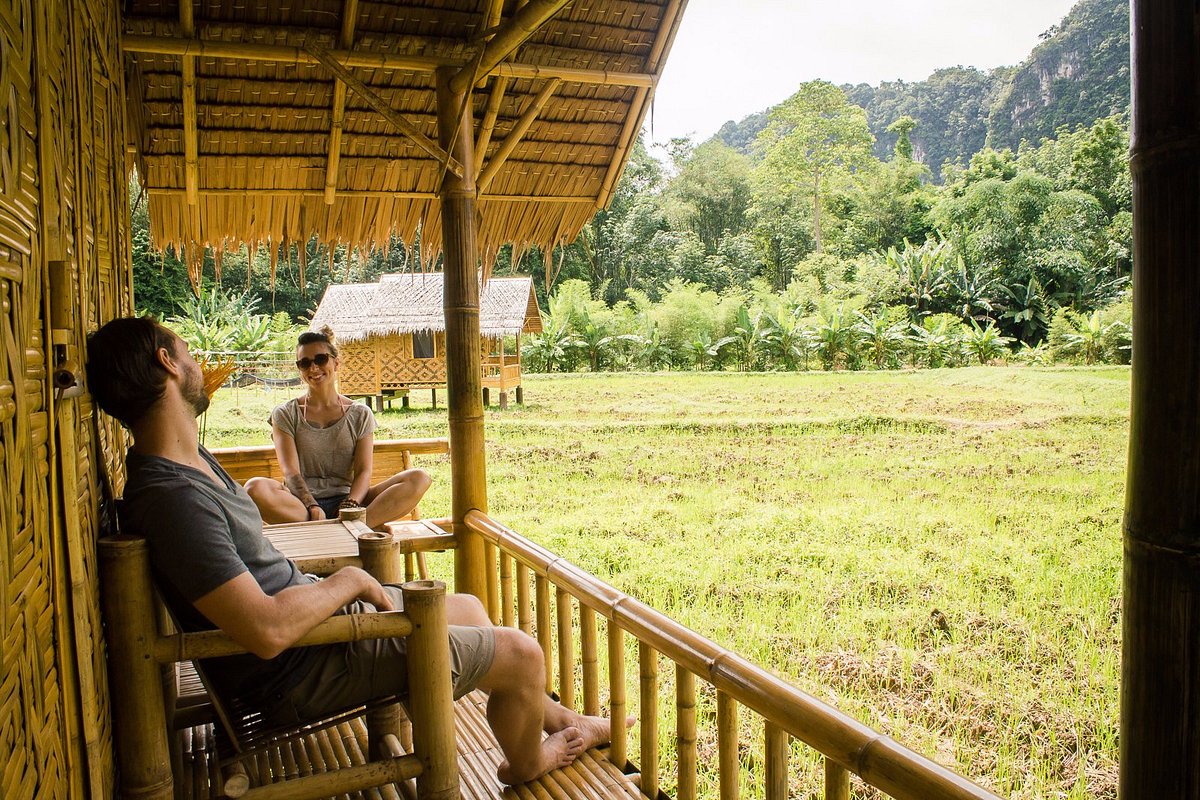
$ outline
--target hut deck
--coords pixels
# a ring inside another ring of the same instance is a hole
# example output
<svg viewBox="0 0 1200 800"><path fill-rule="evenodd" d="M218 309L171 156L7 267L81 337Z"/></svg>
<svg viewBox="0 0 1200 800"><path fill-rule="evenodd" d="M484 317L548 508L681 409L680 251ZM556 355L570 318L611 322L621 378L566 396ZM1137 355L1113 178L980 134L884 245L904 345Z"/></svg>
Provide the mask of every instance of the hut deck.
<svg viewBox="0 0 1200 800"><path fill-rule="evenodd" d="M484 694L473 692L455 704L461 796L464 800L533 800L537 798L580 798L584 800L612 799L631 800L642 797L632 778L621 773L599 749L590 750L567 768L556 770L536 781L516 787L502 786L496 776L496 768L502 758L499 747L486 722ZM360 718L330 729L320 731L257 756L247 768L255 785L273 781L271 775L281 775L285 779L364 762L365 726ZM191 800L216 800L210 789L217 770L211 723L180 730L183 772L180 776L182 791L175 796ZM398 786L390 785L380 789L340 796L360 800L397 800L404 797Z"/></svg>

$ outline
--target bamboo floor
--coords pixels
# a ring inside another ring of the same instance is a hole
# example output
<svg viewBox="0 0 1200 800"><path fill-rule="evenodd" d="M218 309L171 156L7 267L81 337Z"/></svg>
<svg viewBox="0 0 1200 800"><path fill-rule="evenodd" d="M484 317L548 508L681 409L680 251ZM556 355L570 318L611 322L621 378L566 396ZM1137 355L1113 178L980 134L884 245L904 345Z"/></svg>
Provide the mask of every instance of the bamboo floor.
<svg viewBox="0 0 1200 800"><path fill-rule="evenodd" d="M631 776L623 775L598 748L588 751L566 768L556 770L537 780L514 787L500 785L495 771L502 758L498 745L487 724L485 712L486 697L476 691L459 700L455 705L461 799L466 800L637 800L642 797ZM272 749L255 757L247 767L254 786L364 763L366 729L360 718ZM217 781L217 764L211 723L179 731L182 759L181 790L175 796L187 800L216 800L210 789ZM396 784L381 788L337 796L354 800L401 800L412 795Z"/></svg>

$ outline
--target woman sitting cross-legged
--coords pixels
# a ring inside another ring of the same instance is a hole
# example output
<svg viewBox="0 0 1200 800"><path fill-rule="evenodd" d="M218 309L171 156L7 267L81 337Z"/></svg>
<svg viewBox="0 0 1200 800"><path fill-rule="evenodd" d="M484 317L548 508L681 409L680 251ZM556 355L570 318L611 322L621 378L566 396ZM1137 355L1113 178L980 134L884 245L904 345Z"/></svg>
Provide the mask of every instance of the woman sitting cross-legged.
<svg viewBox="0 0 1200 800"><path fill-rule="evenodd" d="M331 330L327 328L320 332L309 331L299 335L296 364L306 388L305 394L275 407L271 415L272 437L284 482L258 476L247 481L245 488L269 524L336 518L340 507L350 505L366 507L366 524L380 530L385 523L403 517L415 508L430 485L430 476L421 469L406 470L370 486L375 420L370 408L338 393L336 383L339 361Z"/></svg>

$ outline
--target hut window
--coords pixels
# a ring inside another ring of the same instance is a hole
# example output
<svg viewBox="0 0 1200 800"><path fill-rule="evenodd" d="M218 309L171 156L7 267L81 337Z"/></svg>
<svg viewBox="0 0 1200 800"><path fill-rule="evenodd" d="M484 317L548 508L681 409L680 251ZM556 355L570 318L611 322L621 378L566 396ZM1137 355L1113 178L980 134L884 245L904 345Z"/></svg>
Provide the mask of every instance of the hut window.
<svg viewBox="0 0 1200 800"><path fill-rule="evenodd" d="M414 359L429 359L434 358L434 344L432 332L426 331L424 332L418 332L413 334L413 355Z"/></svg>

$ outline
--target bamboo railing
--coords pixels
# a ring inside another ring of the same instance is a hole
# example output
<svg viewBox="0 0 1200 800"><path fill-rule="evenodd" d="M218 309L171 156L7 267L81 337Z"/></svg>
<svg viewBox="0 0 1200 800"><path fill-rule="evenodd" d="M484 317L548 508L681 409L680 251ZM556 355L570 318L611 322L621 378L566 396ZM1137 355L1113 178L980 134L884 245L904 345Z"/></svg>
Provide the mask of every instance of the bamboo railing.
<svg viewBox="0 0 1200 800"><path fill-rule="evenodd" d="M545 651L548 691L556 691L563 704L591 715L601 711L597 615L607 620L608 714L613 723L609 759L621 769L627 769L626 634L636 639L639 706L640 787L645 797L658 797L663 765L676 764L675 792L679 800L693 800L698 792L697 677L715 690L720 798L733 800L752 791L740 785L739 716L745 710L761 719L766 755L762 794L769 800L787 800L791 739L797 739L822 754L826 800L849 800L851 775L899 800L997 800L995 795L875 731L609 585L477 511L466 514L466 525L498 553L498 581L489 581L487 604L491 618L511 626L515 618L520 629L537 636ZM670 701L676 708L675 754L660 752L658 705ZM659 666L661 656L674 663L674 698L666 699ZM575 696L578 673L583 697Z"/></svg>

